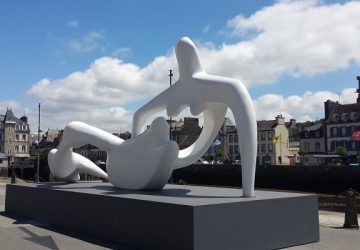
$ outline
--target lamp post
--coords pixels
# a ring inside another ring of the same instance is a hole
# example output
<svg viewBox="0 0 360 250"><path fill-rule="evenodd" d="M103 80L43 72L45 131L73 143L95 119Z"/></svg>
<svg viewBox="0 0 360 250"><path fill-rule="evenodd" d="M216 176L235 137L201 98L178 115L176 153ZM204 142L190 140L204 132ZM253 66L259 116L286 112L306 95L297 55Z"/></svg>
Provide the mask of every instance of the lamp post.
<svg viewBox="0 0 360 250"><path fill-rule="evenodd" d="M170 116L169 121L169 139L172 140L172 132L171 134L172 128L172 119ZM172 77L173 75L172 70L169 70L169 84L171 88L172 85Z"/></svg>
<svg viewBox="0 0 360 250"><path fill-rule="evenodd" d="M36 182L39 183L39 173L40 157L40 148L39 150L40 142L40 107L41 107L39 102L38 107L38 137L37 154L37 161Z"/></svg>

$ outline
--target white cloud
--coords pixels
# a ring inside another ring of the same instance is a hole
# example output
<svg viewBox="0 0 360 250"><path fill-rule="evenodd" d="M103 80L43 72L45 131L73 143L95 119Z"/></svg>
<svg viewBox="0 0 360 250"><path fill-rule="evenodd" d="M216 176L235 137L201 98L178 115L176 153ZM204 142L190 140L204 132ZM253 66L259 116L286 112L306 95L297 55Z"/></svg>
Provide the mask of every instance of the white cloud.
<svg viewBox="0 0 360 250"><path fill-rule="evenodd" d="M112 54L112 58L113 57L117 58L122 59L129 56L131 53L132 52L131 48L123 47L124 48L119 48L115 50Z"/></svg>
<svg viewBox="0 0 360 250"><path fill-rule="evenodd" d="M256 84L273 83L285 74L296 77L317 75L348 67L350 62L360 63L360 37L357 33L360 29L360 2L348 2L344 4L333 4L325 5L318 1L279 1L273 5L262 9L248 17L239 15L228 21L228 27L231 34L239 40L235 43L229 44L225 43L218 47L210 43L197 44L205 68L209 73L241 79L249 86ZM143 67L130 63L125 63L119 58L102 57L94 61L87 70L75 72L61 79L43 79L38 82L28 91L29 95L41 101L43 106L49 127L56 126L60 128L74 119L83 120L112 132L117 123L123 128L130 129L131 113L124 107L135 102L142 103L168 87L168 70L172 69L177 77L177 65L173 51L169 55L156 57L152 62ZM288 118L304 119L321 117L323 110L323 102L329 99L338 100L338 94L325 91L321 92L307 92L302 95L285 96L270 94L255 99L258 119L273 119L276 114L281 113ZM103 37L99 32L88 33L84 38L73 41L71 45L74 50L81 52L88 52L98 48ZM341 97L342 102L350 102L355 99L350 90L343 90ZM128 52L123 48L119 53Z"/></svg>
<svg viewBox="0 0 360 250"><path fill-rule="evenodd" d="M275 115L282 114L287 119L294 118L300 121L320 119L324 117L324 102L327 100L339 101L339 94L326 91L312 92L308 91L301 95L294 95L285 97L281 95L268 94L258 97L254 102L258 120L267 120L274 119ZM355 103L357 95L354 88L342 89L341 96L342 96L340 104Z"/></svg>
<svg viewBox="0 0 360 250"><path fill-rule="evenodd" d="M77 52L82 53L90 52L100 47L100 43L104 38L104 37L101 33L97 32L91 32L89 33L88 33L81 38L79 39L74 39L69 42L69 45L71 49Z"/></svg>
<svg viewBox="0 0 360 250"><path fill-rule="evenodd" d="M206 32L207 34L210 29L210 24L207 25L203 28L202 33L206 34Z"/></svg>
<svg viewBox="0 0 360 250"><path fill-rule="evenodd" d="M145 67L141 68L134 64L128 63L124 63L119 59L107 57L103 57L94 61L87 70L75 72L62 79L52 80L44 78L30 88L26 94L39 100L42 104L44 112L44 125L48 127L56 126L56 128L61 128L73 120L81 120L97 126L109 131L117 131L115 126L130 129L132 113L123 107L127 104L145 100L155 95L168 87L168 69L175 69L175 58L173 54L167 57L158 57L151 63Z"/></svg>
<svg viewBox="0 0 360 250"><path fill-rule="evenodd" d="M17 115L15 114L18 114L20 116L24 115L24 112L26 112L26 108L20 103L14 100L7 100L3 101L0 101L0 115L5 115L7 109L11 109L13 112L16 117Z"/></svg>
<svg viewBox="0 0 360 250"><path fill-rule="evenodd" d="M79 25L79 21L77 20L71 20L69 21L65 24L69 27L73 28L77 28Z"/></svg>
<svg viewBox="0 0 360 250"><path fill-rule="evenodd" d="M251 83L271 83L277 80L281 75L286 74L293 76L310 76L346 68L353 61L360 62L360 37L357 33L360 29L360 2L353 1L342 4L332 4L326 5L319 1L280 1L273 5L262 9L248 17L239 15L229 21L228 26L232 35L243 40L235 44L225 44L217 51L211 51L213 58L217 58L225 65L230 68L226 70L221 67L217 71L224 71L232 75L239 76ZM217 65L210 64L211 68L216 69Z"/></svg>

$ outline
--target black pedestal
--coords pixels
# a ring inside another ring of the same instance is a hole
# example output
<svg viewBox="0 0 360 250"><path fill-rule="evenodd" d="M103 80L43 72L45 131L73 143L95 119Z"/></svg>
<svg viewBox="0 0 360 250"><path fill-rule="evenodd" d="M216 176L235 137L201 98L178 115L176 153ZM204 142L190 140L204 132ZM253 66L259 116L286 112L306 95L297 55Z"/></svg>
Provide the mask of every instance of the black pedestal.
<svg viewBox="0 0 360 250"><path fill-rule="evenodd" d="M81 182L72 184L56 183L7 185L5 208L6 212L62 227L79 232L139 249L273 249L319 241L319 225L317 203L317 197L313 195L277 192L255 191L256 198L247 198L241 197L241 189L236 189L173 185L168 185L160 192L137 191L125 190L114 187L109 183L99 182Z"/></svg>

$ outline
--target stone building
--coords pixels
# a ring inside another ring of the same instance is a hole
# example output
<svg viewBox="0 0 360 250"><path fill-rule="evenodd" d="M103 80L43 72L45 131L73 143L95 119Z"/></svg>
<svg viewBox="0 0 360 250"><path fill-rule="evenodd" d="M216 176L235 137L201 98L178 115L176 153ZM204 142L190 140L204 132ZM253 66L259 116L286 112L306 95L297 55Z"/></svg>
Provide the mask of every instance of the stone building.
<svg viewBox="0 0 360 250"><path fill-rule="evenodd" d="M273 165L290 165L289 152L289 131L286 126L284 117L278 115L275 120L257 121L258 139L258 143L257 164L262 165L270 164Z"/></svg>
<svg viewBox="0 0 360 250"><path fill-rule="evenodd" d="M8 108L5 115L0 115L0 152L8 156L11 156L12 160L18 165L24 163L30 157L29 152L29 138L30 130L28 122L28 119L25 115L20 118L15 117L11 109Z"/></svg>

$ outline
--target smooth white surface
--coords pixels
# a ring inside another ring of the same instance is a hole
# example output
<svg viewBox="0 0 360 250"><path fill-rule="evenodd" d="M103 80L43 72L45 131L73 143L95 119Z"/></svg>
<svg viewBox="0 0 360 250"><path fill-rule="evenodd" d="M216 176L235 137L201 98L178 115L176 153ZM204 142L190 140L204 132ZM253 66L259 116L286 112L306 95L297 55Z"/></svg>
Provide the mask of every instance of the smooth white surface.
<svg viewBox="0 0 360 250"><path fill-rule="evenodd" d="M173 169L184 167L193 163L205 153L212 143L222 125L228 107L232 110L238 130L240 151L242 160L242 172L243 196L254 196L254 184L257 142L256 137L257 133L255 113L254 107L248 92L244 85L239 81L234 79L216 76L207 74L202 68L196 48L192 41L185 36L177 42L176 53L179 66L180 77L178 81L168 89L158 95L134 113L132 138L126 142L108 133L80 122L70 123L66 128L58 150L54 149L49 153L49 165L52 173L55 177L71 181L78 181L78 172L84 172L105 178L106 174L94 164L85 158L72 152L72 147L77 147L89 143L105 150L108 156L107 163L108 176L111 183L118 187L132 189L161 189L166 183ZM187 148L179 151L176 142L169 141L168 126L163 118L158 118L153 121L149 130L143 132L145 120L152 115L162 110L166 110L169 116L177 116L187 106L193 115L204 114L204 127L199 137L194 144Z"/></svg>
<svg viewBox="0 0 360 250"><path fill-rule="evenodd" d="M257 144L257 126L254 106L247 90L241 81L229 78L221 77L208 74L202 68L196 48L192 41L188 38L184 37L177 42L176 51L180 76L178 81L168 89L161 93L141 108L134 114L133 123L133 135L136 136L142 132L147 118L156 113L166 109L168 116L177 116L184 108L189 107L192 114L197 115L203 112L204 116L204 124L202 132L194 144L187 148L179 151L178 157L176 161L175 168L181 168L191 164L203 155L211 145L223 123L227 107L229 107L233 113L238 130L239 144L242 162L242 172L243 196L254 196L254 186Z"/></svg>

